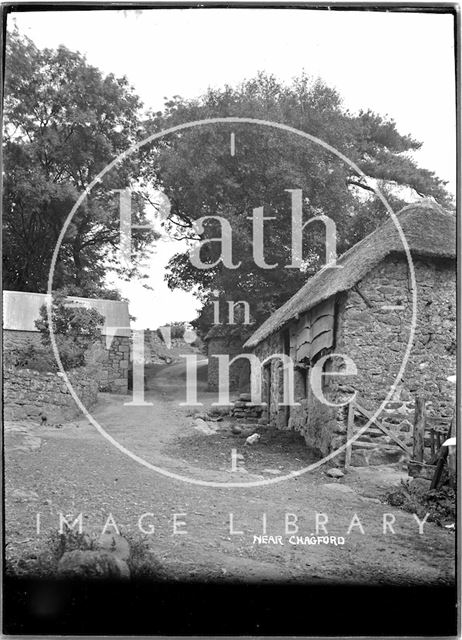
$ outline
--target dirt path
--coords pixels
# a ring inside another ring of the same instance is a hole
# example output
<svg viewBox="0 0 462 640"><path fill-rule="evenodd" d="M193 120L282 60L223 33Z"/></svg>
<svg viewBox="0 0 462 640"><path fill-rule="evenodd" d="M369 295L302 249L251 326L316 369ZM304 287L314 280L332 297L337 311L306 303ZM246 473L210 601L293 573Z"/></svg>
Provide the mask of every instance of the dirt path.
<svg viewBox="0 0 462 640"><path fill-rule="evenodd" d="M144 513L144 528L154 525L154 532L146 536L153 554L176 578L211 578L221 580L338 582L412 584L450 583L454 577L454 533L431 524L425 524L421 535L414 516L379 502L387 486L397 485L404 474L396 469L353 470L338 482L326 476L326 467L282 483L259 487L237 488L197 486L162 476L132 460L107 441L84 419L59 428L9 424L6 433L6 520L7 558L35 554L42 548L48 532L58 527L59 512L75 517L82 511L86 529L100 533L110 513L122 532L139 533L138 520ZM153 464L190 477L225 482L236 480L228 462L230 446L236 442L225 422L214 436L205 436L194 429L186 407L178 407L178 400L183 394L184 366L172 365L164 371L155 371L147 384L146 400L153 404L145 407L123 407L126 397L103 394L93 414L116 440ZM290 434L281 434L245 453L247 471L237 475L245 478L272 477L303 465L313 455ZM304 539L316 535L316 513L326 514L328 535L345 538L345 544L291 544L291 534ZM266 534L281 537L276 543L258 544L254 536L261 535L266 514ZM395 533L383 533L383 515L392 520ZM201 387L200 399L209 404L215 399ZM40 512L41 532L36 534L36 514ZM285 520L296 523L286 535ZM230 531L230 513L233 521L234 531ZM179 533L174 534L174 518Z"/></svg>

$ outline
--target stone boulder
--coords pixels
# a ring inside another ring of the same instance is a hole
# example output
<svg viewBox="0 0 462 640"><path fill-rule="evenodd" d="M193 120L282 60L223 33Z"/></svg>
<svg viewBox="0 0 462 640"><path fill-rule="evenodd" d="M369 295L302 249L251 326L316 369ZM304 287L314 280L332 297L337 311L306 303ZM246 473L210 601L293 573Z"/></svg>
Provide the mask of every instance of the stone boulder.
<svg viewBox="0 0 462 640"><path fill-rule="evenodd" d="M326 475L333 478L342 478L345 474L340 469L336 468L331 468L326 471Z"/></svg>

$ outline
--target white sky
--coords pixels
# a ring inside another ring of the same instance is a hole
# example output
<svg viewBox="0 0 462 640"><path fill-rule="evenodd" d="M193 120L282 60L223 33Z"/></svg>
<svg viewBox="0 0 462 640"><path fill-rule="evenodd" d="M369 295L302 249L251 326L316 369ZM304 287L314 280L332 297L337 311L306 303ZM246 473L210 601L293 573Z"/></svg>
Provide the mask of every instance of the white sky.
<svg viewBox="0 0 462 640"><path fill-rule="evenodd" d="M125 12L112 10L80 12L68 11L17 13L14 18L21 32L30 36L39 47L55 47L61 44L85 54L89 62L105 72L126 75L146 106L162 110L164 98L175 94L192 98L211 87L237 83L263 70L283 80L289 80L304 70L310 75L319 76L329 85L338 89L346 106L352 110L368 108L394 119L401 133L408 133L424 143L416 158L421 166L435 171L439 177L449 181L449 188L454 193L456 172L455 93L453 19L452 15L289 9L162 9ZM179 249L171 243L159 243L152 260L150 283L155 290L149 293L136 282L122 288L123 294L130 298L130 312L139 319L134 326L154 328L171 320L192 320L197 306L191 293L170 292L163 280L164 267L170 256Z"/></svg>

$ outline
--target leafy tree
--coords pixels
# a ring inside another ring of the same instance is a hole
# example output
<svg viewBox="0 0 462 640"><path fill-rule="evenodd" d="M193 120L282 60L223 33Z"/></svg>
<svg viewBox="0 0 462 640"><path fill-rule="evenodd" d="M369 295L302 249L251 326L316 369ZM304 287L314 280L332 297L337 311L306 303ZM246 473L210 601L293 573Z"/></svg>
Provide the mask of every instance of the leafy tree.
<svg viewBox="0 0 462 640"><path fill-rule="evenodd" d="M285 268L291 261L291 225L289 189L303 189L305 220L324 213L337 224L337 251L339 255L375 228L387 215L370 182L378 184L396 211L405 203L406 192L412 190L422 196L433 197L446 207L451 201L442 181L429 171L418 167L410 154L422 145L410 136L398 133L395 122L369 111L353 114L344 108L339 94L319 80L311 81L305 74L287 85L264 73L236 87L208 91L198 99L188 100L176 96L166 103L164 112L151 113L146 129L153 132L181 123L208 118L238 116L283 123L316 136L331 145L358 165L369 179L364 180L347 164L327 150L299 136L266 126L241 123L204 125L169 135L152 145L143 168L156 176L172 205L166 226L173 236L192 240L221 237L216 221L209 221L199 236L193 224L199 217L218 215L227 219L232 226L234 261L243 261L239 269L225 268L222 263L210 269L196 269L186 253L178 254L171 260L167 277L170 288L197 289L204 305L197 327L205 332L212 322L211 299L230 300L247 300L250 304L254 320L258 323L297 290L325 261L324 226L318 222L311 224L304 233L304 266L302 270ZM276 218L265 223L265 254L267 263L279 265L273 269L263 269L255 264L252 253L252 209L262 206L265 215ZM219 243L210 243L202 248L202 259L212 264L220 255ZM230 135L235 133L235 155L230 154Z"/></svg>
<svg viewBox="0 0 462 640"><path fill-rule="evenodd" d="M141 102L125 79L103 74L78 53L61 46L57 50L37 48L31 40L14 31L7 37L5 79L4 124L4 286L14 289L42 292L46 290L51 257L64 221L78 197L107 164L141 137L140 116ZM132 239L134 269L122 272L117 262L116 250L119 243L119 195L112 190L129 187L138 174L138 159L129 157L109 172L85 199L70 224L60 250L54 277L54 287L59 288L66 285L70 293L94 297L101 294L107 269L113 267L128 278L135 274L143 253L154 234L148 231L134 231ZM133 201L132 223L144 223L144 199L140 196ZM114 292L104 292L113 297Z"/></svg>

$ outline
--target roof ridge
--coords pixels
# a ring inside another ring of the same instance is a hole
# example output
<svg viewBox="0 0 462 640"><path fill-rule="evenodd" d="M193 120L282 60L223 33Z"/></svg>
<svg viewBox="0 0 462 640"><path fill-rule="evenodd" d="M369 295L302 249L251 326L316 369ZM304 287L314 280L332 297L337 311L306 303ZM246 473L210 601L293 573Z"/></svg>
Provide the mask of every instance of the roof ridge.
<svg viewBox="0 0 462 640"><path fill-rule="evenodd" d="M396 244L396 237L391 232L399 230L393 219L388 219L345 252L338 259L336 264L344 268L338 270L323 268L306 280L303 286L297 291L282 305L272 313L249 338L244 346L253 347L283 326L297 315L305 312L335 294L349 289L388 255L395 252L406 253L401 236L400 241L401 249ZM430 257L455 258L455 216L447 212L436 202L426 200L420 203L413 203L404 207L396 214L410 251L415 255L426 255ZM419 215L425 218L425 225L416 224Z"/></svg>

